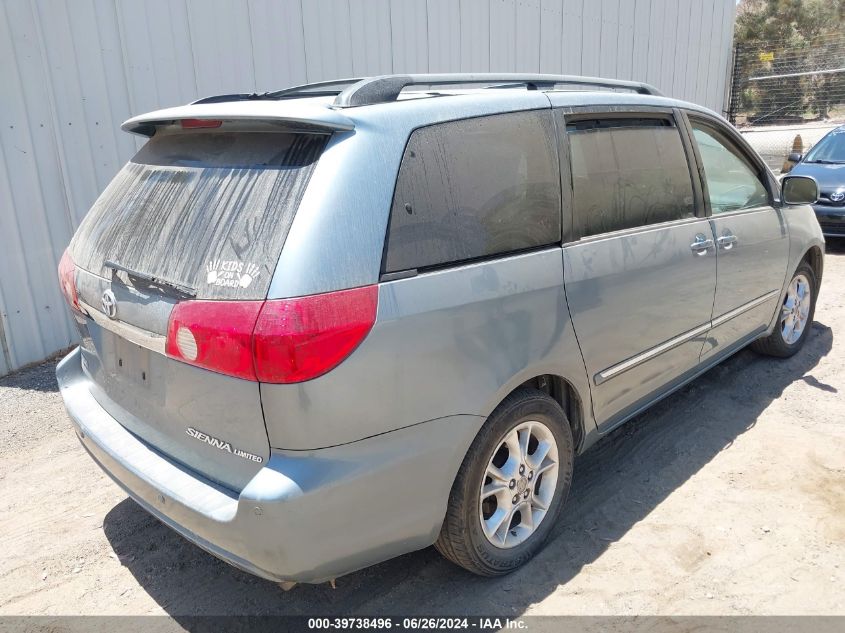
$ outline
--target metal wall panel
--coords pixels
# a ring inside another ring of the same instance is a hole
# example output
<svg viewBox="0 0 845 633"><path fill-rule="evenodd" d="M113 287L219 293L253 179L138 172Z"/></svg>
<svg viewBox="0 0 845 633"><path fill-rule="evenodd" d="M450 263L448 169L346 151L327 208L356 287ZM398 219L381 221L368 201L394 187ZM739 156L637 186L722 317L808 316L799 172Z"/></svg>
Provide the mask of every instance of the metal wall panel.
<svg viewBox="0 0 845 633"><path fill-rule="evenodd" d="M564 0L562 32L562 65L561 69L564 74L586 74L582 62L584 55L582 40L584 17L583 8L585 0Z"/></svg>
<svg viewBox="0 0 845 633"><path fill-rule="evenodd" d="M461 35L460 4L454 0L428 0L427 28L428 40L428 70L433 73L454 72L460 68L461 44Z"/></svg>
<svg viewBox="0 0 845 633"><path fill-rule="evenodd" d="M563 0L541 0L540 25L540 55L539 64L542 71L560 74L562 67L563 39L562 35L563 19Z"/></svg>
<svg viewBox="0 0 845 633"><path fill-rule="evenodd" d="M599 39L600 43L598 76L607 76L614 77L621 76L617 73L619 60L618 51L618 43L621 38L619 18L620 0L601 0L601 22Z"/></svg>
<svg viewBox="0 0 845 633"><path fill-rule="evenodd" d="M600 72L601 56L602 14L602 0L584 0L581 15L580 25L581 29L580 66L580 73L589 76L598 76Z"/></svg>
<svg viewBox="0 0 845 633"><path fill-rule="evenodd" d="M516 72L516 0L490 0L490 36L489 63L491 70L506 72Z"/></svg>
<svg viewBox="0 0 845 633"><path fill-rule="evenodd" d="M490 65L491 29L491 19L490 0L460 0L460 46L461 56L459 72L488 72L492 69Z"/></svg>
<svg viewBox="0 0 845 633"><path fill-rule="evenodd" d="M428 55L429 51L427 2L400 0L391 0L389 7L392 38L391 37L394 73L423 73L428 72Z"/></svg>
<svg viewBox="0 0 845 633"><path fill-rule="evenodd" d="M389 0L350 0L350 28L352 41L353 69L353 76L361 76L377 74L389 74L393 72L393 60L391 52L391 40L392 36L390 18ZM276 87L296 84L275 82Z"/></svg>
<svg viewBox="0 0 845 633"><path fill-rule="evenodd" d="M272 90L310 81L394 72L511 71L600 75L649 81L668 94L722 110L726 95L735 8L734 0L134 0L2 0L0 7L0 199L0 375L73 344L74 333L55 279L58 260L73 231L99 193L142 141L119 131L119 124L132 115L213 94Z"/></svg>
<svg viewBox="0 0 845 633"><path fill-rule="evenodd" d="M690 32L693 28L690 17L693 5L696 0L678 0L677 5L677 37L675 49L675 56L676 64L683 68L687 68L689 60L689 53L687 44L690 38ZM685 94L684 89L686 77L686 73L677 72L673 74L670 94Z"/></svg>
<svg viewBox="0 0 845 633"><path fill-rule="evenodd" d="M519 0L516 4L515 18L514 22L515 30L515 70L519 72L539 72L540 64L541 28L540 24L541 12L540 0Z"/></svg>

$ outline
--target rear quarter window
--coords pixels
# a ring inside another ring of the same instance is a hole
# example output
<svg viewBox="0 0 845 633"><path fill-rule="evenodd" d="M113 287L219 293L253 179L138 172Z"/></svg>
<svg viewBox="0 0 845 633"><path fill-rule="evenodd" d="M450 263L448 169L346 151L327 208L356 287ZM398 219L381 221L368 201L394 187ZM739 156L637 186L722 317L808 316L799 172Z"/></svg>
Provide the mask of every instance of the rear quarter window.
<svg viewBox="0 0 845 633"><path fill-rule="evenodd" d="M425 127L413 132L406 146L398 176L392 205L383 266L384 272L421 269L519 251L560 242L561 228L559 169L551 111L529 111L468 119Z"/></svg>
<svg viewBox="0 0 845 633"><path fill-rule="evenodd" d="M109 262L196 290L197 299L264 299L281 250L313 170L328 140L328 135L267 132L215 132L157 133L121 170L91 208L71 242L71 255L78 266L107 278L113 273L104 263Z"/></svg>

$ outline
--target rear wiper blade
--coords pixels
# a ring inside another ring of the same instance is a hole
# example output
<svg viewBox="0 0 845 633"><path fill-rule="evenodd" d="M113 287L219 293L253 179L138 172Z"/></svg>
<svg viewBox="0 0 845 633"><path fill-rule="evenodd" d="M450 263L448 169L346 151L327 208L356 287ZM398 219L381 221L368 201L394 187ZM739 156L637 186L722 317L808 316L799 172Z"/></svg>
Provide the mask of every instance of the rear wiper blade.
<svg viewBox="0 0 845 633"><path fill-rule="evenodd" d="M192 105L201 104L217 103L239 101L265 100L274 98L267 92L263 93L239 93L218 95L202 98L196 101L192 102Z"/></svg>
<svg viewBox="0 0 845 633"><path fill-rule="evenodd" d="M103 263L103 266L112 270L115 272L120 271L126 273L129 278L141 281L165 291L169 290L174 291L184 298L192 298L196 296L197 292L195 288L157 277L151 274L134 270L113 261L108 260Z"/></svg>
<svg viewBox="0 0 845 633"><path fill-rule="evenodd" d="M313 97L336 96L348 86L361 81L361 78L349 78L319 82L296 86L277 91L258 93L240 93L217 95L201 98L191 104L203 104L238 101L273 100Z"/></svg>

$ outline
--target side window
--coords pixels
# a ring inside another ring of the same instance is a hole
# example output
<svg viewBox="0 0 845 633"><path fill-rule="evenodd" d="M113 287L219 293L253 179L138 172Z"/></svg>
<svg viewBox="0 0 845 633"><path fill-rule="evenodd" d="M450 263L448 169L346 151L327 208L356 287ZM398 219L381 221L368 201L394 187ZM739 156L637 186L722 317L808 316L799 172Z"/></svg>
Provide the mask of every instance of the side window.
<svg viewBox="0 0 845 633"><path fill-rule="evenodd" d="M383 272L425 268L548 245L561 241L561 225L559 167L551 112L547 110L512 113L449 122L415 130L409 139L400 167L391 210Z"/></svg>
<svg viewBox="0 0 845 633"><path fill-rule="evenodd" d="M755 168L732 141L713 127L693 119L690 121L705 173L712 214L716 214L760 206L769 205L769 198L767 190L761 181Z"/></svg>
<svg viewBox="0 0 845 633"><path fill-rule="evenodd" d="M575 236L582 237L695 216L695 205L690 171L679 130L669 118L607 118L577 121L566 124L570 148L574 198L573 207Z"/></svg>

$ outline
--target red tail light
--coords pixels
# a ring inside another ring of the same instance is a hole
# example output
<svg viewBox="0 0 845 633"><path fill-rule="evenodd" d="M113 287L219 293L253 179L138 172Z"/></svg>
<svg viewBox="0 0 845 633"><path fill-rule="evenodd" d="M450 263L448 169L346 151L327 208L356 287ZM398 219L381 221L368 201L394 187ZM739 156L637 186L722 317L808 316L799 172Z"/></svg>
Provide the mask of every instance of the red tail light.
<svg viewBox="0 0 845 633"><path fill-rule="evenodd" d="M81 312L75 281L75 265L66 249L60 260L58 267L58 274L61 290L69 306L76 311Z"/></svg>
<svg viewBox="0 0 845 633"><path fill-rule="evenodd" d="M174 307L170 316L165 350L167 355L187 363L229 375L250 380L256 380L251 347L252 333L263 303L259 301L198 301L182 301Z"/></svg>
<svg viewBox="0 0 845 633"><path fill-rule="evenodd" d="M295 383L315 378L331 370L348 357L367 335L375 323L378 291L377 285L298 298L262 302L242 301L185 301L176 305L171 314L166 345L167 356L214 371L250 380L272 383Z"/></svg>
<svg viewBox="0 0 845 633"><path fill-rule="evenodd" d="M253 338L256 372L259 382L288 383L305 381L319 376L333 369L349 355L367 335L375 322L378 292L377 285L292 299L267 301L260 314Z"/></svg>
<svg viewBox="0 0 845 633"><path fill-rule="evenodd" d="M222 123L222 120L203 119L181 119L181 127L184 129L213 128L221 127Z"/></svg>

